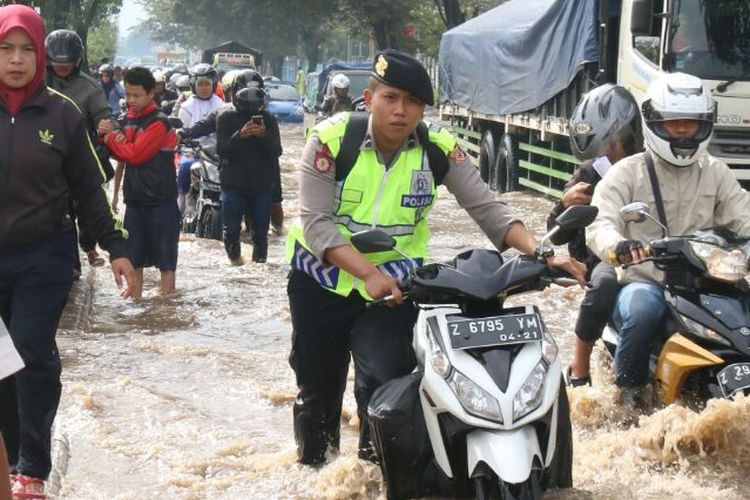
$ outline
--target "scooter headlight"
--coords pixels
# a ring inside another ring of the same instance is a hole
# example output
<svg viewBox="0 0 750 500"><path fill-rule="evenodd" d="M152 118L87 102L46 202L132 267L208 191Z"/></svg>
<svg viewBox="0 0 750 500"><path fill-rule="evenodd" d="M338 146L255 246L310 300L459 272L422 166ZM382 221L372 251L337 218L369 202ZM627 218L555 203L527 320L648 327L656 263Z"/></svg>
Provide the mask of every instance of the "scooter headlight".
<svg viewBox="0 0 750 500"><path fill-rule="evenodd" d="M447 354L442 349L430 330L427 335L430 346L430 351L429 355L430 363L433 369L437 374L446 379L448 378L452 370L452 366Z"/></svg>
<svg viewBox="0 0 750 500"><path fill-rule="evenodd" d="M451 375L448 380L449 384L462 406L468 413L478 417L501 423L503 422L499 401L490 394L474 382L456 370L453 370Z"/></svg>
<svg viewBox="0 0 750 500"><path fill-rule="evenodd" d="M716 332L708 328L694 320L684 315L680 314L680 319L688 330L692 333L700 337L710 341L729 346L731 346L730 342Z"/></svg>
<svg viewBox="0 0 750 500"><path fill-rule="evenodd" d="M520 419L539 407L543 398L543 391L544 383L547 373L547 366L544 360L541 360L532 371L520 388L514 397L513 406L513 412L514 420Z"/></svg>
<svg viewBox="0 0 750 500"><path fill-rule="evenodd" d="M722 248L712 244L696 241L691 241L690 246L694 255L704 263L707 269L707 274L716 279L729 282L735 282L745 278L748 271L748 267L747 256L739 249L726 250Z"/></svg>

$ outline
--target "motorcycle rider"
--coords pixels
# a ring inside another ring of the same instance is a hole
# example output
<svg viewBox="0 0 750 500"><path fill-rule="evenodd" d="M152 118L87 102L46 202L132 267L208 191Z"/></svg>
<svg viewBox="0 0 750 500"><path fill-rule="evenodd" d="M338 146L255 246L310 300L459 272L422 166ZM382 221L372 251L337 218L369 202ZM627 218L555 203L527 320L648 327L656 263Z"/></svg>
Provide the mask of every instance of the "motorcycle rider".
<svg viewBox="0 0 750 500"><path fill-rule="evenodd" d="M673 73L659 77L649 87L642 109L646 152L619 161L598 185L591 203L599 208L598 216L586 233L587 244L600 259L607 261L612 254L620 264L641 264L617 271L622 286L611 318L621 335L615 357L615 380L625 403L642 403L642 389L649 381L649 355L651 345L666 310L665 300L660 284L664 275L649 262L644 247L650 240L662 237L662 229L656 223L627 224L620 218L619 209L634 201L647 201L651 210L674 235L684 235L710 226L725 226L742 236L750 236L750 195L742 189L727 165L706 153L716 118L716 104L710 93L696 77L682 73ZM650 169L656 179L652 185Z"/></svg>
<svg viewBox="0 0 750 500"><path fill-rule="evenodd" d="M416 315L413 306L404 303L397 278L409 266L401 259L384 261L383 253L362 255L347 241L351 234L362 229L379 228L398 237L400 249L418 261L426 258L429 235L427 217L436 196L436 178L444 183L498 249L513 247L530 256L538 251L537 240L509 210L493 196L471 162L450 133L435 126L420 127L425 106L434 104L433 89L428 73L419 61L404 52L388 49L377 53L373 62L371 83L364 95L369 114L361 138L355 137L356 161L344 170L342 160L337 158L348 123L363 123L347 112L321 122L312 131L300 161L300 225L290 229L286 255L293 267L287 284L293 329L290 363L296 375L299 392L294 405L294 425L300 463L314 465L324 462L327 448L338 449L341 408L351 353L355 362L355 392L360 420L359 457L374 459L366 413L372 391L390 379L410 373L417 362L410 343ZM568 257L555 257L546 249L539 249L549 265L570 271L583 285L584 265ZM446 161L441 165L424 166L424 150L436 152ZM392 307L365 307L369 300L393 295Z"/></svg>
<svg viewBox="0 0 750 500"><path fill-rule="evenodd" d="M349 94L350 82L349 78L343 74L337 74L332 79L331 84L334 91L334 95L329 95L320 106L320 110L327 116L331 116L339 112L346 111L354 111L354 106L352 102L352 98Z"/></svg>
<svg viewBox="0 0 750 500"><path fill-rule="evenodd" d="M190 68L190 88L193 95L189 98L181 105L178 116L182 122L183 127L189 127L194 123L204 118L210 113L221 106L224 101L215 94L218 80L218 76L216 70L211 65L203 63L199 63Z"/></svg>
<svg viewBox="0 0 750 500"><path fill-rule="evenodd" d="M221 158L221 168L220 172L223 231L224 243L227 255L233 265L242 265L240 238L240 227L243 216L249 211L252 217L253 247L252 261L260 263L266 262L273 186L276 181L278 158L282 153L278 124L273 114L265 110L266 95L262 88L252 85L235 92L233 106L221 111L217 118L217 151Z"/></svg>
<svg viewBox="0 0 750 500"><path fill-rule="evenodd" d="M125 90L121 83L114 80L114 66L108 62L99 66L100 84L104 91L112 116L119 117L122 112L120 101L125 97Z"/></svg>
<svg viewBox="0 0 750 500"><path fill-rule="evenodd" d="M577 159L582 162L566 185L561 199L553 208L547 218L547 229L552 229L558 216L571 205L589 205L594 188L613 164L642 150L641 114L637 103L631 93L623 87L609 83L593 89L584 96L574 111L569 123L570 146ZM612 311L619 288L615 271L607 262L603 262L586 247L585 230L558 231L550 240L557 246L568 242L569 255L587 264L587 277L590 284L581 303L575 329L576 338L572 362L566 373L567 382L573 386L590 385L590 356L596 340L600 338Z"/></svg>
<svg viewBox="0 0 750 500"><path fill-rule="evenodd" d="M119 126L114 122L105 96L96 80L80 70L83 52L83 44L78 34L71 30L62 29L53 31L45 38L45 48L48 64L46 78L47 86L65 95L74 101L83 115L90 135L95 138L98 133L102 133ZM93 266L102 266L105 262L96 249L96 241L84 224L79 220L79 243L87 255L89 264ZM109 155L105 147L98 143L94 142L102 170L102 184L113 177L114 171L109 161ZM73 274L80 275L80 258Z"/></svg>
<svg viewBox="0 0 750 500"><path fill-rule="evenodd" d="M164 72L157 70L153 72L156 83L156 89L154 99L161 111L168 115L170 114L174 105L178 97L176 93L166 87L166 78Z"/></svg>

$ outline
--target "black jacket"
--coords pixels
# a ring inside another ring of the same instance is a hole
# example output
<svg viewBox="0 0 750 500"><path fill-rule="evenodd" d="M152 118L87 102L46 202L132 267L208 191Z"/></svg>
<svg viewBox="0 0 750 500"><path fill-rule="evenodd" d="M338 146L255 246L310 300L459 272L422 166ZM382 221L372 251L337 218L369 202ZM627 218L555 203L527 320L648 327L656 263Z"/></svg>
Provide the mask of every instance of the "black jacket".
<svg viewBox="0 0 750 500"><path fill-rule="evenodd" d="M585 263L590 271L600 260L586 247L585 229L579 229L581 230L559 231L551 238L551 242L556 245L567 243L570 256L575 258L580 261ZM579 166L573 174L571 178L564 186L564 191L566 191L579 182L585 182L594 186L602 179L593 167L593 162L587 161ZM552 209L547 218L547 226L548 230L554 227L554 221L565 209L562 204L562 200L558 202Z"/></svg>
<svg viewBox="0 0 750 500"><path fill-rule="evenodd" d="M232 107L221 110L217 118L217 151L221 159L220 179L222 187L232 189L244 194L254 194L264 192L270 192L276 180L276 171L277 159L282 153L282 148L278 125L274 115L266 111L262 112L267 134L263 138L251 137L243 139L239 135L239 131L250 118L241 114Z"/></svg>
<svg viewBox="0 0 750 500"><path fill-rule="evenodd" d="M0 100L0 144L4 144L0 152L0 253L17 251L29 246L50 240L62 231L74 228L70 214L71 198L76 204L76 211L113 259L125 255L123 233L115 223L104 191L101 186L103 174L94 152L83 116L70 99L42 85L37 93L22 106L15 117L11 118L4 104Z"/></svg>

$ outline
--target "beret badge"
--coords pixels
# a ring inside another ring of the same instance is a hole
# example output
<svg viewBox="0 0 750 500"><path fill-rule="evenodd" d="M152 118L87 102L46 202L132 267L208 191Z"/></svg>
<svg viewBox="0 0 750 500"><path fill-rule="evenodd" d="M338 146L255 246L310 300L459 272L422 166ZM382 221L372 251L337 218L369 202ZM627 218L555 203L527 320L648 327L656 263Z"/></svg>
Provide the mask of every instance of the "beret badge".
<svg viewBox="0 0 750 500"><path fill-rule="evenodd" d="M385 77L385 73L388 67L388 63L384 56L380 55L375 66L375 71L378 76L382 78Z"/></svg>

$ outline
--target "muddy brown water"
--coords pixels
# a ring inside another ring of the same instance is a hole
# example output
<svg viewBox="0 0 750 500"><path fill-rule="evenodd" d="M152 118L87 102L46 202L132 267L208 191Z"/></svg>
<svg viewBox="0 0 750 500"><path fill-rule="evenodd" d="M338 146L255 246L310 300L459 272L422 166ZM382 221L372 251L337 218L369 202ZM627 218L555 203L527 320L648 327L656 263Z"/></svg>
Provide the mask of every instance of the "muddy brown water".
<svg viewBox="0 0 750 500"><path fill-rule="evenodd" d="M120 300L107 268L85 269L83 279L76 285L58 337L64 364L62 400L56 423L55 470L50 486L60 499L238 499L263 498L364 499L385 498L378 468L357 459L355 405L350 387L344 405L342 452L318 470L296 465L291 407L296 391L293 374L287 363L291 328L285 288L288 268L283 256L284 236L271 236L268 263L229 267L220 242L182 237L177 274L178 293L166 299L155 295L158 273L146 273L146 297L137 304ZM617 406L605 355L595 352L594 387L570 390L574 435L574 489L550 493L549 498L750 498L747 472L750 468L750 399L712 401L701 412L675 405L641 416ZM444 189L432 218L432 259L446 259L472 246L489 246L489 242ZM538 304L567 361L572 345L572 329L582 291L556 287L513 300ZM282 129L284 149L282 164L287 227L292 224L297 210L296 163L303 146L301 126L285 125ZM526 193L501 196L539 234L552 201Z"/></svg>

